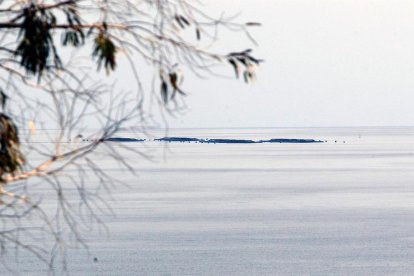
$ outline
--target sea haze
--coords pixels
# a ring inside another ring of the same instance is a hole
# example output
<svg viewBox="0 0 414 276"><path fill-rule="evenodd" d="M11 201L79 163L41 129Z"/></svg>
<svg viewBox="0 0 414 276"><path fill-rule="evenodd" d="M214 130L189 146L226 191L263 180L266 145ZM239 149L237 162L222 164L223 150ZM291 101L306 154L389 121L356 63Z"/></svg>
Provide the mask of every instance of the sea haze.
<svg viewBox="0 0 414 276"><path fill-rule="evenodd" d="M168 136L207 138L251 139L291 138L322 140L326 143L294 144L220 144L141 142L128 145L151 153L156 161L152 162L125 152L125 157L133 160L138 177L129 175L107 160L101 161L108 170L128 183L130 187L119 187L112 192L113 198L108 200L116 216L101 216L110 230L109 236L89 233L90 256L77 249L68 251L69 269L76 275L249 275L253 274L344 275L410 274L414 269L414 127L360 128L174 129L167 132ZM22 253L21 271L41 274L42 270L34 265L34 260ZM164 137L165 132L153 129L153 137ZM99 262L92 262L95 256Z"/></svg>

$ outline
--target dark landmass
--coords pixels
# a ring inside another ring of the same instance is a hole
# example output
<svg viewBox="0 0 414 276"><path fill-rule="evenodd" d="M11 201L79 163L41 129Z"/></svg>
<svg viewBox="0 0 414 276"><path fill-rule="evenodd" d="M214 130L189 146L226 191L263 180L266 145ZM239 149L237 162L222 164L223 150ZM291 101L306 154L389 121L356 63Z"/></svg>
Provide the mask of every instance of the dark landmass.
<svg viewBox="0 0 414 276"><path fill-rule="evenodd" d="M208 143L214 143L237 144L242 144L265 143L323 143L323 141L316 140L310 139L292 139L280 138L267 140L253 141L255 140L233 139L201 139L197 138L179 137L165 137L163 138L155 139L155 141L174 142L185 142Z"/></svg>
<svg viewBox="0 0 414 276"><path fill-rule="evenodd" d="M255 141L251 140L233 139L200 139L199 143L218 143L235 144L241 144L258 143Z"/></svg>
<svg viewBox="0 0 414 276"><path fill-rule="evenodd" d="M250 140L230 139L201 139L197 138L179 137L165 137L163 138L155 139L155 141L174 142L188 142L207 143L257 143L254 141Z"/></svg>
<svg viewBox="0 0 414 276"><path fill-rule="evenodd" d="M129 138L117 137L109 137L111 138L104 139L104 141L115 142L142 142L146 140L144 139Z"/></svg>
<svg viewBox="0 0 414 276"><path fill-rule="evenodd" d="M165 138L159 138L154 140L157 141L174 142L198 142L201 140L197 138L178 137L163 137Z"/></svg>
<svg viewBox="0 0 414 276"><path fill-rule="evenodd" d="M167 142L193 142L197 143L230 144L251 144L258 143L256 144L263 143L323 143L323 141L311 139L296 139L278 138L266 140L260 140L258 141L242 139L205 139L185 137L164 137L162 138L154 139L154 141ZM104 140L104 141L115 142L143 142L147 140L145 139L129 138L121 137L112 137Z"/></svg>
<svg viewBox="0 0 414 276"><path fill-rule="evenodd" d="M294 139L276 138L278 139L262 140L258 142L260 143L323 143L323 141L311 139Z"/></svg>

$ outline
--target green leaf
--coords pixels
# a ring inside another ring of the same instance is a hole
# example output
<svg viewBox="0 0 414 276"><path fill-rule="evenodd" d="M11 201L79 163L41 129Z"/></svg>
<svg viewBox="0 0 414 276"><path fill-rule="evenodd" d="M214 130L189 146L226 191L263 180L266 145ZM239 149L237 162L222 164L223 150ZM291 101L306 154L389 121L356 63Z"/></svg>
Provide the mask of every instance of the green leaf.
<svg viewBox="0 0 414 276"><path fill-rule="evenodd" d="M97 58L98 66L98 70L102 67L102 63L108 73L111 69L113 71L116 67L116 56L117 48L108 35L105 31L101 31L97 36L94 41L94 48L92 56Z"/></svg>
<svg viewBox="0 0 414 276"><path fill-rule="evenodd" d="M0 102L3 110L5 109L8 98L8 96L4 93L3 89L0 88Z"/></svg>
<svg viewBox="0 0 414 276"><path fill-rule="evenodd" d="M166 82L164 81L162 81L161 84L161 96L164 103L164 104L168 103L168 86Z"/></svg>
<svg viewBox="0 0 414 276"><path fill-rule="evenodd" d="M235 60L231 58L229 59L228 60L228 61L232 66L233 67L237 78L239 78L239 68Z"/></svg>
<svg viewBox="0 0 414 276"><path fill-rule="evenodd" d="M200 40L201 38L201 33L199 28L196 28L196 34L197 40Z"/></svg>
<svg viewBox="0 0 414 276"><path fill-rule="evenodd" d="M40 77L43 71L52 67L52 64L58 68L62 68L62 64L56 49L51 31L52 26L56 23L56 18L52 12L40 8L34 4L32 4L24 9L22 14L23 18L22 26L19 33L20 41L15 52L15 56L20 56L20 64L25 68L27 72Z"/></svg>

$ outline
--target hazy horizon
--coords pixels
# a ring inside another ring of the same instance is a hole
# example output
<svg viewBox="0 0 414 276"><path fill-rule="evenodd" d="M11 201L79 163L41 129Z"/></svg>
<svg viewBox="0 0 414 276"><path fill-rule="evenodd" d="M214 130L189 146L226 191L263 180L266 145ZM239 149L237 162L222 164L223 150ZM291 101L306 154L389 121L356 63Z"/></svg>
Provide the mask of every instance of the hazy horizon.
<svg viewBox="0 0 414 276"><path fill-rule="evenodd" d="M170 127L224 127L228 126L245 127L253 126L265 127L409 126L414 125L414 110L412 106L414 97L414 2L404 1L354 1L292 1L240 0L235 7L234 1L210 1L205 4L206 10L225 11L227 16L241 11L239 21L258 21L262 23L262 27L252 29L252 33L259 44L257 48L240 34L234 35L222 32L219 46L224 50L242 50L252 47L256 52L257 56L266 60L259 70L257 83L246 85L240 80L210 78L206 80L187 77L184 83L185 90L191 94L185 98L189 109L184 115L179 115L168 120ZM230 66L227 71L229 77L234 77Z"/></svg>

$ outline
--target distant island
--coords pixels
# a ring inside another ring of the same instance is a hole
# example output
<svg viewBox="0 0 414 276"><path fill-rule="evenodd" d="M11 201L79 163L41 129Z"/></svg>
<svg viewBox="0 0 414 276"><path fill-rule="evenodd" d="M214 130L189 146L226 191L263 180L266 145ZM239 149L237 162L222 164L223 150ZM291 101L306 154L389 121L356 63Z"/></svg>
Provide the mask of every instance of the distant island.
<svg viewBox="0 0 414 276"><path fill-rule="evenodd" d="M145 139L130 138L116 137L112 137L104 139L104 141L115 142L143 142L147 140Z"/></svg>
<svg viewBox="0 0 414 276"><path fill-rule="evenodd" d="M159 138L152 140L159 142L179 142L183 143L186 142L193 143L228 144L250 144L273 143L323 143L324 141L317 140L311 139L295 139L281 138L277 138L266 140L260 140L254 141L256 140L240 139L226 139L222 138L216 139L204 139L200 138L180 137L162 137L164 138ZM129 138L121 137L112 137L104 139L104 141L111 142L141 142L148 141L145 139Z"/></svg>
<svg viewBox="0 0 414 276"><path fill-rule="evenodd" d="M243 144L266 143L323 143L323 141L311 139L294 139L278 138L266 140L259 140L259 141L240 139L204 139L184 137L165 137L163 138L155 139L155 141L170 142L186 142L207 143L211 143L234 144Z"/></svg>

